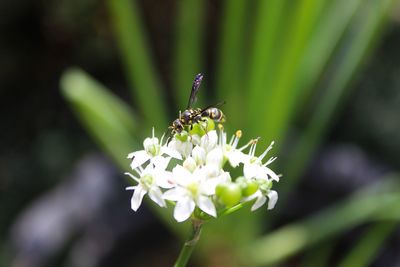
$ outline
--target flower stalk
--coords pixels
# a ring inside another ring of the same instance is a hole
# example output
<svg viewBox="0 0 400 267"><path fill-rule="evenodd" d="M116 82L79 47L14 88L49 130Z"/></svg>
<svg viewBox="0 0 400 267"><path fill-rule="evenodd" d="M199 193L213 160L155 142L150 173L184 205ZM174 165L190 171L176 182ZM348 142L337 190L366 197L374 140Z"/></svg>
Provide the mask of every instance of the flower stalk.
<svg viewBox="0 0 400 267"><path fill-rule="evenodd" d="M178 258L174 266L175 267L184 267L186 266L197 243L200 237L203 221L197 219L193 219L192 222L192 231L186 242L184 244L182 248Z"/></svg>

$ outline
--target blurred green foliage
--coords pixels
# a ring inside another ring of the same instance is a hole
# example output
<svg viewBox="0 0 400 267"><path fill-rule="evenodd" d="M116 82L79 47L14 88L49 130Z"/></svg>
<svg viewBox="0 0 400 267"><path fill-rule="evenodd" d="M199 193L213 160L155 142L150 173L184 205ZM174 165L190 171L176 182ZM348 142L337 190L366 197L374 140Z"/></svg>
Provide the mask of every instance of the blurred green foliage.
<svg viewBox="0 0 400 267"><path fill-rule="evenodd" d="M215 80L213 85L206 77L206 84L218 99L207 104L217 103L221 98L227 101L224 111L228 117L227 129L242 129L246 136L262 136L264 144L276 139L280 149L290 144L280 161L279 170L285 175L279 186L280 202L277 209L284 203L287 195L297 184L314 151L323 139L340 106L349 92L349 85L367 54L375 45L394 0L374 0L335 1L305 0L293 2L288 0L252 1L239 0L223 2L216 54ZM205 3L198 0L178 1L175 31L173 72L174 104L163 101L166 93L156 69L145 28L136 2L129 0L107 0L110 14L132 96L138 115L134 113L129 107L82 71L75 70L67 71L62 80L63 94L71 104L82 123L110 156L124 169L129 164L124 161L127 152L140 148L140 138L154 125L157 131L163 131L169 123L167 105L183 109L186 104L192 77L205 68ZM372 193L357 193L333 207L298 222L291 223L260 237L272 218L277 216L275 212L249 214L247 209L209 225L201 242L202 248L198 250L207 253L222 236L234 251L246 251L245 255L238 253L243 261L257 265L275 264L317 243L323 243L358 224L378 220L398 221L399 215L378 217L386 210L398 210L400 185L387 181L390 186L381 186ZM342 266L366 266L385 238L393 229L394 224L378 222L343 261ZM300 113L307 118L305 123L294 124ZM180 232L181 225L169 223L175 232ZM319 101L313 106L307 105L317 96ZM362 262L357 262L360 253L367 255Z"/></svg>

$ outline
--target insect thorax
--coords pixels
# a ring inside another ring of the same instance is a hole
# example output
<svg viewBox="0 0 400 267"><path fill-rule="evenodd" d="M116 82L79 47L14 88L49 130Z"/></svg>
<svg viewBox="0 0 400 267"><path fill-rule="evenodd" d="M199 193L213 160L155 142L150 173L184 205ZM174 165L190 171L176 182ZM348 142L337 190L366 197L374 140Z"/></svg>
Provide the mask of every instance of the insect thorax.
<svg viewBox="0 0 400 267"><path fill-rule="evenodd" d="M200 113L201 115L201 109L197 108L198 109L194 109L190 108L181 113L181 115L180 120L182 124L186 125L190 125L196 122L195 119Z"/></svg>

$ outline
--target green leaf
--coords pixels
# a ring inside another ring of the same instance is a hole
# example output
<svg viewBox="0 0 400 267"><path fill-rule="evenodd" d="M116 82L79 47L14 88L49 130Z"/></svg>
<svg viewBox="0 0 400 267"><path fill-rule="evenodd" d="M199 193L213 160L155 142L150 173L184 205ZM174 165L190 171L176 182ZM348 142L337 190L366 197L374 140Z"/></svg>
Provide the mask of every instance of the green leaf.
<svg viewBox="0 0 400 267"><path fill-rule="evenodd" d="M304 53L301 67L298 72L298 83L296 86L300 92L298 96L297 104L297 108L301 108L305 104L304 101L309 97L311 92L316 88L315 84L321 76L330 58L335 55L335 49L355 15L359 10L360 6L363 4L363 0L355 0L351 1L343 0L339 0L330 2L325 12L316 25L306 50ZM337 20L339 16L341 20Z"/></svg>
<svg viewBox="0 0 400 267"><path fill-rule="evenodd" d="M280 183L280 196L284 199L286 195L296 184L300 175L304 169L316 147L319 145L337 113L339 103L344 103L343 99L349 92L348 84L354 76L359 66L367 52L375 41L381 25L385 18L390 6L395 2L392 0L386 0L384 1L371 1L366 4L358 11L357 15L352 22L339 48L341 50L330 64L326 78L322 84L324 92L311 116L308 123L297 144L292 151L288 160L285 171L285 183Z"/></svg>
<svg viewBox="0 0 400 267"><path fill-rule="evenodd" d="M379 222L374 224L367 229L366 233L362 237L338 266L341 267L354 267L371 266L372 261L378 253L386 239L395 230L399 223L395 221L391 221L387 222Z"/></svg>
<svg viewBox="0 0 400 267"><path fill-rule="evenodd" d="M267 123L258 124L263 136L267 140L278 140L279 144L288 128L292 113L295 104L299 93L296 89L297 79L297 74L300 70L300 64L313 29L324 5L325 1L319 0L305 0L297 3L290 26L286 29L287 33L284 37L281 44L282 48L278 58L274 61L274 76L270 83L263 86L269 87L270 94L265 94L260 98L256 98L254 105L260 107L256 114L263 114Z"/></svg>
<svg viewBox="0 0 400 267"><path fill-rule="evenodd" d="M333 251L336 245L336 240L330 240L326 242L322 242L322 244L318 244L313 247L306 252L302 262L301 267L328 267L329 265L329 261Z"/></svg>
<svg viewBox="0 0 400 267"><path fill-rule="evenodd" d="M217 98L216 102L226 99L227 103L223 108L224 112L229 115L227 129L243 125L243 116L239 116L243 107L243 87L246 76L246 59L247 29L249 18L249 1L245 0L238 0L234 1L226 0L223 6L223 11L218 51L217 56L216 84Z"/></svg>
<svg viewBox="0 0 400 267"><path fill-rule="evenodd" d="M204 33L204 12L206 1L198 0L177 1L178 9L178 14L176 24L175 57L175 71L173 80L176 99L178 105L177 110L183 110L186 108L191 90L191 86L195 75L201 72L204 72L204 46L205 42ZM205 87L204 85L209 79L209 75L205 74L202 87ZM203 94L204 97L204 88L202 88L203 93L199 96L198 106L202 106L200 99Z"/></svg>
<svg viewBox="0 0 400 267"><path fill-rule="evenodd" d="M399 177L395 176L390 179L386 179L379 184L371 186L353 195L340 203L326 209L299 222L286 225L274 231L250 244L247 249L243 251L243 256L247 261L251 260L251 263L261 265L275 264L313 245L324 242L349 229L357 225L370 221L388 219L381 217L381 213L386 213L393 210L396 216L392 215L392 218L400 219L400 185L398 182Z"/></svg>
<svg viewBox="0 0 400 267"><path fill-rule="evenodd" d="M121 54L121 57L125 67L126 75L130 85L135 104L138 106L147 125L158 128L167 126L167 112L163 94L164 92L162 84L157 74L156 69L151 54L144 29L143 23L136 5L136 1L124 0L109 0L107 1L110 12L112 24L114 28L116 38L118 42Z"/></svg>
<svg viewBox="0 0 400 267"><path fill-rule="evenodd" d="M269 108L264 101L268 101L268 96L273 88L270 87L273 76L273 72L279 63L275 62L280 47L279 42L284 32L279 30L285 25L285 12L290 8L285 8L286 1L260 1L257 7L254 29L252 40L252 44L250 48L250 57L248 77L246 86L247 95L247 100L248 120L248 124L246 128L253 128L258 127L260 123L260 116L264 115L265 108Z"/></svg>
<svg viewBox="0 0 400 267"><path fill-rule="evenodd" d="M63 74L61 81L61 86L64 97L69 101L78 118L85 128L100 145L122 169L127 169L128 163L126 156L138 146L135 137L137 137L137 126L138 122L130 108L104 87L81 70L77 69L70 69Z"/></svg>

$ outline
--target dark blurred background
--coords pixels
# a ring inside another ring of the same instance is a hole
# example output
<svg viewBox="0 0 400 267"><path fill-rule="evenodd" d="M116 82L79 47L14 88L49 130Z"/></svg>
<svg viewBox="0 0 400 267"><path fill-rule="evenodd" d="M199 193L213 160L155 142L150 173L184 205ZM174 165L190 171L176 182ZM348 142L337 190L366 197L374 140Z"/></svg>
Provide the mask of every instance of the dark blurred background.
<svg viewBox="0 0 400 267"><path fill-rule="evenodd" d="M33 1L0 1L0 91L1 97L0 184L0 265L9 266L171 266L181 243L145 208L136 214L130 211L129 202L130 194L124 191L126 183L120 172L98 148L79 123L60 91L60 76L70 66L79 66L123 99L128 100L127 84L113 32L107 7L103 1L87 0ZM400 14L393 9L376 48L360 67L360 73L353 78L352 90L338 109L327 139L314 156L298 189L292 193L288 204L291 209L285 211L277 226L309 214L392 171L400 168L400 89L400 55L398 51L400 40ZM173 21L176 10L176 1L138 1L148 33L149 41L161 79L166 86L165 101L172 102L171 53L174 35ZM206 1L206 64L210 82L214 80L215 45L219 34L214 26L220 22L222 4L218 1ZM400 266L400 233L395 231L380 251L372 266ZM362 226L338 241L334 255L341 255L362 230ZM195 266L222 266L211 258L207 263L199 263ZM297 257L285 266L299 266ZM319 101L318 95L308 101L310 106ZM172 119L175 112L172 107L168 115ZM302 194L305 190L313 193L306 197ZM298 117L299 124L308 117ZM335 265L334 256L330 264Z"/></svg>
<svg viewBox="0 0 400 267"><path fill-rule="evenodd" d="M155 236L157 242L170 235L147 211L141 212L136 218L130 211L130 195L124 191L126 184L120 173L105 156L101 156L99 150L82 128L61 94L59 85L62 72L69 66L79 66L112 88L114 92L126 98L126 85L110 27L105 3L101 1L0 1L0 64L1 112L2 116L0 149L0 262L2 266L61 266L63 261L68 266L140 266L140 260L131 265L135 250L145 248L153 243ZM135 245L126 233L135 233L140 237L143 230L149 232ZM151 27L164 27L157 16L149 18ZM159 49L166 49L157 41L154 45ZM71 204L71 196L77 203ZM159 262L152 266L162 266ZM141 222L134 222L139 217ZM157 252L163 254L162 248ZM18 226L18 221L24 226Z"/></svg>

